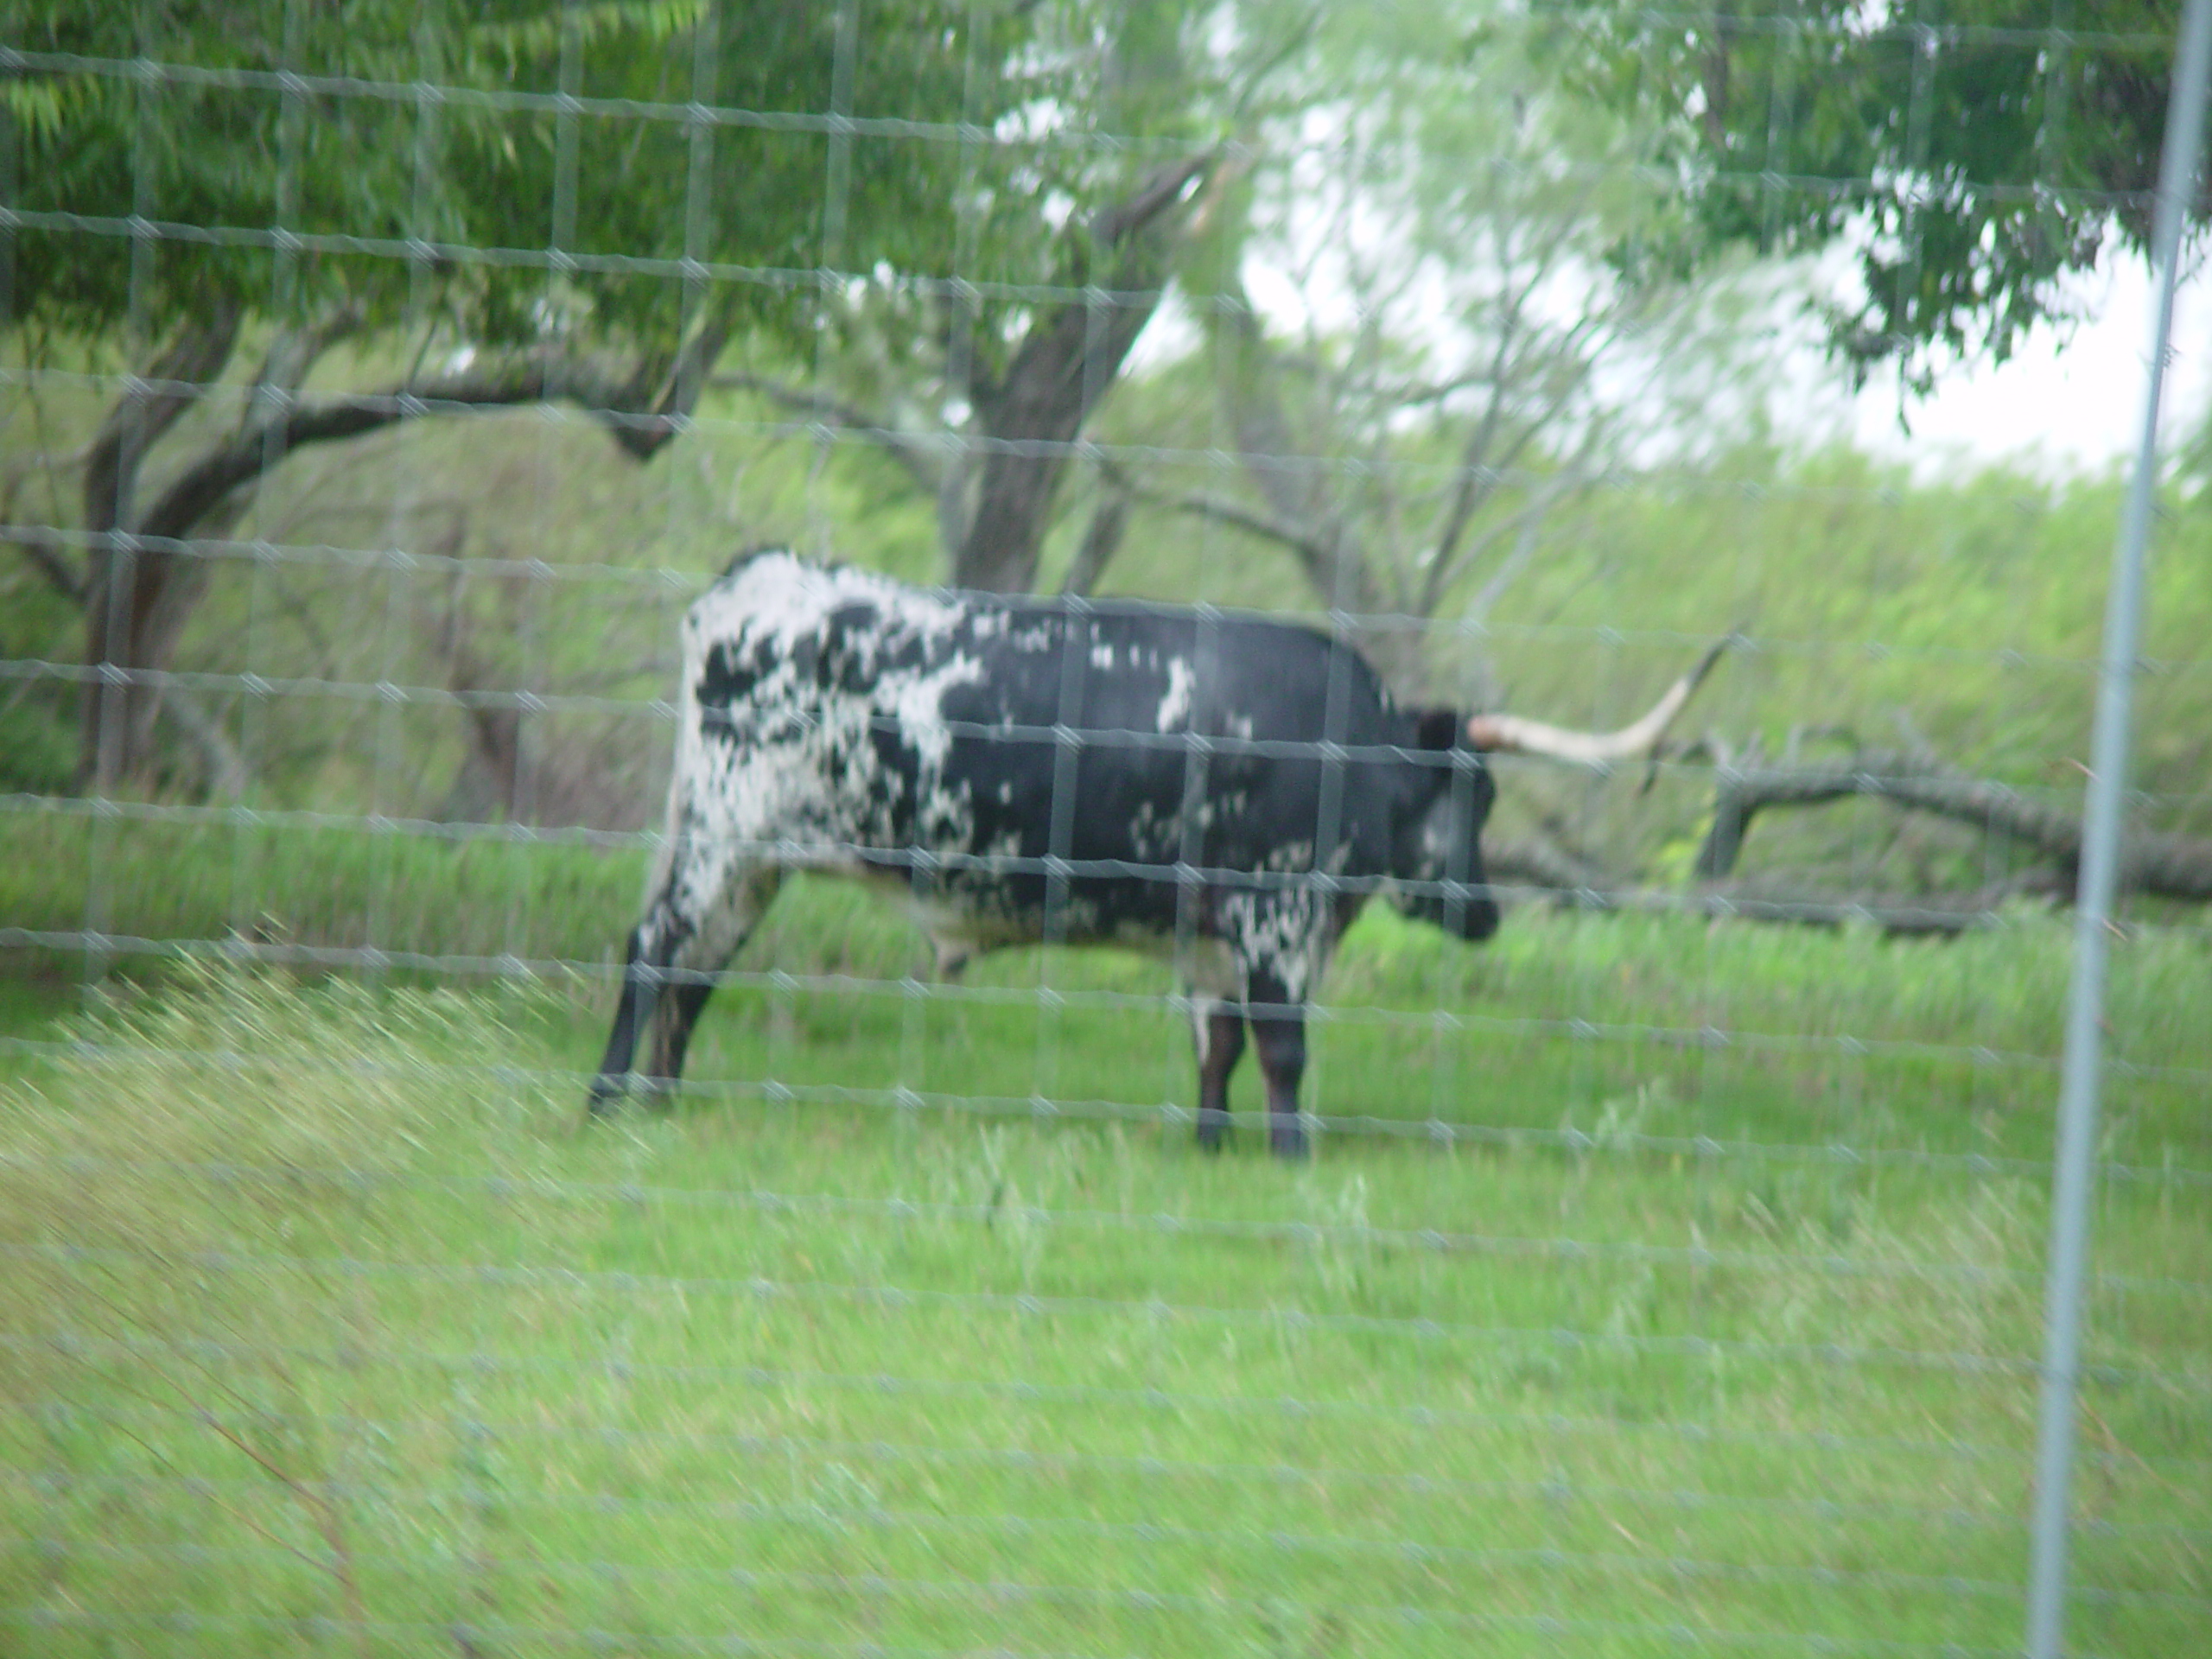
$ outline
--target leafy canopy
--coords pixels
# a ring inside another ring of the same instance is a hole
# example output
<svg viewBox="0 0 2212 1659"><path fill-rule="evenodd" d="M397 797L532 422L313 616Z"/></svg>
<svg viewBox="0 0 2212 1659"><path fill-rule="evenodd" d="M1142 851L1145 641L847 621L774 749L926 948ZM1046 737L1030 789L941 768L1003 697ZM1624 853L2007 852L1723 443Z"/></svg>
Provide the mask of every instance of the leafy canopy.
<svg viewBox="0 0 2212 1659"><path fill-rule="evenodd" d="M1768 0L1650 10L1634 0L1576 1L1537 14L1560 71L1618 102L1644 107L1674 125L1707 245L1746 242L1777 253L1810 252L1840 240L1855 250L1862 291L1830 313L1833 345L1860 370L1895 359L1915 390L1925 391L1943 360L1983 355L2002 362L2036 322L2071 317L2065 278L2090 269L2112 239L2140 250L2147 242L2180 0ZM2204 224L2208 201L2199 194L2191 217Z"/></svg>
<svg viewBox="0 0 2212 1659"><path fill-rule="evenodd" d="M441 319L467 340L506 344L539 335L566 309L619 337L665 340L702 289L670 263L690 258L747 268L709 284L724 321L804 340L818 266L951 276L957 257L1016 264L1050 233L1039 208L1065 168L1066 149L962 141L1020 127L1024 111L1050 106L1062 67L1033 51L1033 11L947 0L859 0L847 8L760 0L175 0L135 6L0 0L0 39L21 55L0 67L0 189L29 221L4 240L7 320L102 336L128 324L149 339L225 302L249 316L353 307L368 326ZM555 247L578 257L556 274L545 256ZM141 240L126 232L132 214L157 227ZM292 251L274 245L275 231L304 238Z"/></svg>

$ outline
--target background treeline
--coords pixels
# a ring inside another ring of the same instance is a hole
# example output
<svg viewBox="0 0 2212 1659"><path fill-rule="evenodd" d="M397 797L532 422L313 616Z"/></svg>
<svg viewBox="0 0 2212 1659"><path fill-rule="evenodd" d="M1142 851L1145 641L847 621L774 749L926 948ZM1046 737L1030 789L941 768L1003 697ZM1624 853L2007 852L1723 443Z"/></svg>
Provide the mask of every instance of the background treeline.
<svg viewBox="0 0 2212 1659"><path fill-rule="evenodd" d="M640 471L582 418L550 424L532 411L426 423L298 461L261 490L251 520L208 556L207 590L172 664L180 671L328 683L257 698L231 687L197 694L218 745L168 722L142 785L151 798L437 820L630 830L656 823L671 728L650 701L667 695L681 608L740 547L784 541L931 582L944 578L931 511L893 462L858 443L823 448L742 391L715 394L673 465ZM1630 714L1713 636L1740 626L1758 646L1731 656L1684 722L1738 758L1751 747L1813 759L1924 745L1977 773L2061 804L2078 791L2118 480L2045 480L2017 464L1925 482L1840 448L1805 455L1748 443L1697 469L1597 487L1548 521L1542 550L1474 632L1444 619L1419 637L1430 692L1592 725ZM2156 572L2138 754L2142 823L2199 836L2212 830L2212 692L2199 653L2212 613L2212 505L2185 474L2173 488ZM1498 810L1500 836L1545 835L1625 878L1680 887L1712 817L1712 770L1699 754L1664 766L1654 788L1519 766ZM1866 801L1762 823L1739 867L1822 889L1932 894L1976 886L2002 855L1971 828ZM1096 591L1319 613L1325 607L1289 552L1261 536L1140 501ZM50 798L73 791L80 698L72 684L24 679L10 688L0 755L7 790ZM82 613L23 561L4 569L0 649L13 659L72 659ZM382 681L435 692L527 692L617 705L532 713L419 702L394 709L358 690ZM1123 385L1108 432L1135 431L1177 391L1174 370ZM1084 518L1071 512L1044 542L1040 582L1058 588L1081 550ZM97 409L46 391L50 433L83 432ZM76 898L41 885L38 910L62 926ZM308 555L257 561L256 535Z"/></svg>
<svg viewBox="0 0 2212 1659"><path fill-rule="evenodd" d="M1941 372L2075 313L2075 276L2140 243L2175 7L2129 5L2084 35L2031 5L1957 0L1897 21L1852 7L1499 10L1479 0L1418 0L1370 16L1266 1L975 6L892 0L801 13L748 0L324 9L263 0L161 14L14 3L0 87L3 421L0 786L43 802L81 793L470 823L637 828L655 810L675 620L690 593L743 546L779 540L931 582L1147 596L1366 617L1362 645L1403 696L1595 725L1634 713L1710 639L1746 635L1649 779L1592 779L1517 767L1492 838L1508 880L1608 892L1704 884L1789 903L1935 899L1961 917L2064 894L2116 486L2013 466L1912 476L1806 437L1824 346L1845 374L1895 376L1903 414ZM2166 900L2212 895L2203 683L2206 506L2193 457L2169 492L2139 742L2142 824L2182 838L2139 883ZM121 926L64 881L33 895L41 921Z"/></svg>

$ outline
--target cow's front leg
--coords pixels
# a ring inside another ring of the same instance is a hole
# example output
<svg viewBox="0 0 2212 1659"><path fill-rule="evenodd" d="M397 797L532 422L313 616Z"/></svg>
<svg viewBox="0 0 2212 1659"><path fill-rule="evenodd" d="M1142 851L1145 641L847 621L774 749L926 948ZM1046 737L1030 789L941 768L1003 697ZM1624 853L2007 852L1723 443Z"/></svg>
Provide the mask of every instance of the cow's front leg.
<svg viewBox="0 0 2212 1659"><path fill-rule="evenodd" d="M1241 1008L1222 1001L1200 997L1192 1002L1193 1037L1198 1061L1199 1100L1197 1130L1198 1145L1209 1152L1218 1151L1231 1125L1229 1101L1230 1080L1245 1047L1245 1019Z"/></svg>
<svg viewBox="0 0 2212 1659"><path fill-rule="evenodd" d="M1307 1142L1298 1105L1298 1091L1306 1062L1305 1008L1278 985L1255 973L1248 1010L1268 1099L1270 1149L1278 1156L1295 1160L1307 1155Z"/></svg>

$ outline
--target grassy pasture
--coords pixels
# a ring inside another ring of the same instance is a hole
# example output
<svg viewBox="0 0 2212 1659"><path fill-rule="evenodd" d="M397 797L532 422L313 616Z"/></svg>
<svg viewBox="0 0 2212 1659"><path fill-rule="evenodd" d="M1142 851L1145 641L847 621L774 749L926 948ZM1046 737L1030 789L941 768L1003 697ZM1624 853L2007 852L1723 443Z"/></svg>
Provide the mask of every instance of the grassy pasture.
<svg viewBox="0 0 2212 1659"><path fill-rule="evenodd" d="M73 992L14 982L0 1172L0 1367L8 1379L0 1505L0 1652L1446 1653L2011 1649L2018 1640L2063 925L2037 917L1947 946L1785 930L1522 913L1483 951L1374 916L1348 942L1316 1039L1308 1103L1338 1124L1304 1169L1268 1161L1250 1128L1217 1160L1190 1147L1191 1060L1157 967L1117 956L1010 952L950 993L919 987L920 944L889 912L841 887L789 891L701 1027L691 1096L671 1115L580 1131L574 1073L595 1058L609 991L592 976L461 989L161 969L60 1020ZM2187 933L2135 937L2119 950L2107 1157L2126 1167L2101 1185L2073 1636L2085 1653L2187 1652L2212 1616L2212 1197L2205 942ZM216 938L253 893L297 941L601 961L637 890L630 855L108 823L99 867L116 931ZM5 913L60 930L84 917L85 826L25 818L10 833L50 836Z"/></svg>

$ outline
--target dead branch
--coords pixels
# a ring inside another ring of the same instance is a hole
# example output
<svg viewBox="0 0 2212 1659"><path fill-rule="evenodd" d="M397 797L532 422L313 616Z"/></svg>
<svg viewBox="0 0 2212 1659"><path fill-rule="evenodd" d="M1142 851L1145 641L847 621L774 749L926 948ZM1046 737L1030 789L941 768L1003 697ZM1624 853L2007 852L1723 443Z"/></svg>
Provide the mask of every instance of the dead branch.
<svg viewBox="0 0 2212 1659"><path fill-rule="evenodd" d="M1843 761L1811 765L1773 765L1722 769L1717 775L1714 819L1698 855L1694 872L1704 880L1723 879L1732 871L1753 817L1768 808L1815 806L1853 797L1870 797L1962 823L2031 846L2070 876L2082 849L2080 823L2075 812L2028 798L2007 785L1974 777L1930 754L1914 751L1867 750ZM2199 903L2212 899L2212 841L2160 832L2144 832L2129 836L2121 875L2123 887Z"/></svg>

